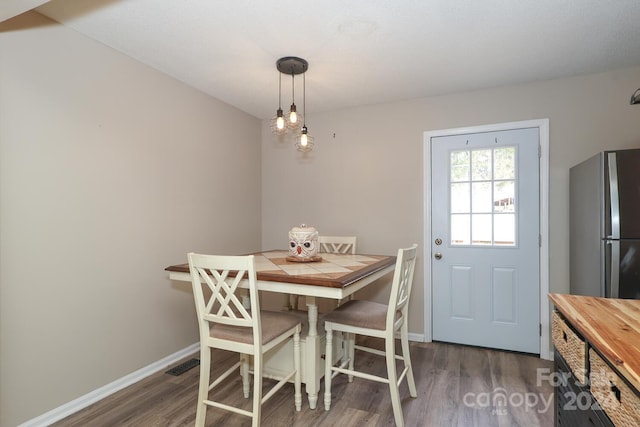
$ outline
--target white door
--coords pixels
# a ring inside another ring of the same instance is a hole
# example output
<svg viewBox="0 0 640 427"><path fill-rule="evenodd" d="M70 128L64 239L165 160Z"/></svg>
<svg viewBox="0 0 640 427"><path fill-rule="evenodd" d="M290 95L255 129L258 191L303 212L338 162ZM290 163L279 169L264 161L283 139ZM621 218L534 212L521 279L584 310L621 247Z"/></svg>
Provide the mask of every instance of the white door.
<svg viewBox="0 0 640 427"><path fill-rule="evenodd" d="M539 128L520 129L436 137L431 139L432 206L431 249L433 340L443 341L539 354L540 349L539 170Z"/></svg>

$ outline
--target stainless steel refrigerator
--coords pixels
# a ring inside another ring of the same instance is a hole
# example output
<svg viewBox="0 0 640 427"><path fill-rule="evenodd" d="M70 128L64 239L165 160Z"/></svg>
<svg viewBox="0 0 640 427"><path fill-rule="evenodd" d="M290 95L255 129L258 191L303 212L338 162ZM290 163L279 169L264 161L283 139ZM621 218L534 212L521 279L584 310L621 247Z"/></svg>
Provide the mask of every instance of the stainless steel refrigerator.
<svg viewBox="0 0 640 427"><path fill-rule="evenodd" d="M570 293L580 295L601 296L615 298L640 299L640 149L631 149L602 152L570 169Z"/></svg>

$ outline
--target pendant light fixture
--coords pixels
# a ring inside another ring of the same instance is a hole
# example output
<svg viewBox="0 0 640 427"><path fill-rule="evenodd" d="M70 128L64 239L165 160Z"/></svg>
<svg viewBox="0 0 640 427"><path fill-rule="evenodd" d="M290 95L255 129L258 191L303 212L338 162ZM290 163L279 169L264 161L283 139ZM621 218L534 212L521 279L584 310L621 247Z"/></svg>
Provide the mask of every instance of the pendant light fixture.
<svg viewBox="0 0 640 427"><path fill-rule="evenodd" d="M314 138L308 133L308 129L305 122L303 120L303 125L300 134L296 137L296 141L295 143L296 147L299 151L306 152L313 150ZM306 83L305 74L303 74L303 119L306 115Z"/></svg>
<svg viewBox="0 0 640 427"><path fill-rule="evenodd" d="M291 133L295 135L295 144L299 151L310 151L313 146L313 139L309 134L305 123L306 103L306 85L305 74L308 69L308 62L301 58L291 56L281 58L275 62L280 75L279 78L279 95L278 108L276 114L272 119L271 126L272 132L276 135L281 136L287 133ZM282 74L291 75L292 79L292 102L288 114L284 114L281 107L281 82ZM295 76L300 74L303 76L303 109L301 116L297 110L295 102Z"/></svg>

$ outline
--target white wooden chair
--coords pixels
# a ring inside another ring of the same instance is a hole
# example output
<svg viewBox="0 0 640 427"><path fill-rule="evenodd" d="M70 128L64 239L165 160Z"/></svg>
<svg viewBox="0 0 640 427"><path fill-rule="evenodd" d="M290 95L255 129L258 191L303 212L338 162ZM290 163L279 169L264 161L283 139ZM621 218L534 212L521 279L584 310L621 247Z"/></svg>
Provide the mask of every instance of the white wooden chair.
<svg viewBox="0 0 640 427"><path fill-rule="evenodd" d="M252 418L252 427L260 426L261 405L290 380L293 379L295 391L294 403L297 411L301 410L300 335L301 325L299 319L286 313L265 311L261 312L256 284L256 274L254 256L220 256L189 253L188 258L193 288L200 334L200 379L196 419L195 426L205 426L207 406L229 411ZM263 361L263 354L288 339L293 339L293 350L294 369L283 377L262 397ZM251 412L246 410L216 401L210 395L213 390L239 367L242 375L244 397L249 398L250 357L253 358L253 403ZM211 348L221 349L240 353L240 360L210 384ZM248 280L249 290L250 309L246 309L242 303L242 297L238 291L241 280Z"/></svg>
<svg viewBox="0 0 640 427"><path fill-rule="evenodd" d="M357 239L356 236L318 236L319 252L342 254L356 254L356 243Z"/></svg>
<svg viewBox="0 0 640 427"><path fill-rule="evenodd" d="M357 236L318 236L319 252L323 253L346 254L356 254L356 250ZM344 301L344 299L337 301L335 307L340 306ZM352 299L351 295L347 300Z"/></svg>
<svg viewBox="0 0 640 427"><path fill-rule="evenodd" d="M356 254L356 248L357 236L318 236L318 253L345 254ZM298 310L300 297L296 295L293 295L293 308ZM336 307L342 303L342 300L336 302ZM328 309L332 309L331 305Z"/></svg>
<svg viewBox="0 0 640 427"><path fill-rule="evenodd" d="M326 335L326 355L332 354L333 331L341 331L346 341L347 357L334 366L330 357L325 358L325 393L324 398L325 410L329 410L331 405L331 379L340 373L348 374L349 382L353 381L353 376L389 384L392 406L396 425L400 427L404 425L399 389L400 382L406 377L411 398L417 395L410 357L408 339L408 306L414 274L417 247L415 243L412 247L398 250L396 265L388 304L359 300L349 301L324 316ZM354 370L354 361L355 349L386 357L387 377L378 376ZM385 342L385 352L355 344L355 334L383 338ZM402 354L397 356L395 349L395 335L400 335ZM396 368L396 359L401 360L404 366L398 377Z"/></svg>

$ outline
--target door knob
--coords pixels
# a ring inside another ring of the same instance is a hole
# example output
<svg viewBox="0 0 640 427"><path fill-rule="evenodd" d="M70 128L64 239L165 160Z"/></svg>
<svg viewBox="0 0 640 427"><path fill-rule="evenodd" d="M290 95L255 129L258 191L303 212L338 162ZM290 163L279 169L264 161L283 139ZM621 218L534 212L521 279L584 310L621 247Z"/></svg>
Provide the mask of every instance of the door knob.
<svg viewBox="0 0 640 427"><path fill-rule="evenodd" d="M440 260L442 258L442 254L440 252L436 252L434 255L434 258L438 260Z"/></svg>

